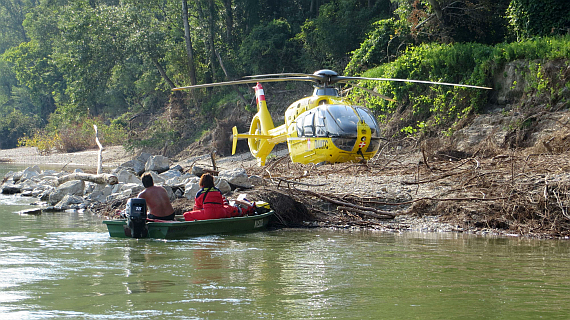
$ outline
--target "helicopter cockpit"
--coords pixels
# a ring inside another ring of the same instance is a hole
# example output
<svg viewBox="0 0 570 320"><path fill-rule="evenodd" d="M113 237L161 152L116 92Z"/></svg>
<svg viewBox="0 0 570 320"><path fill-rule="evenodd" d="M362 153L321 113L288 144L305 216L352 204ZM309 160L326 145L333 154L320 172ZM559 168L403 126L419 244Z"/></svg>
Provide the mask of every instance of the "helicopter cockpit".
<svg viewBox="0 0 570 320"><path fill-rule="evenodd" d="M365 152L373 151L379 147L380 137L379 126L370 111L363 107L357 106L334 104L336 105L321 105L302 114L296 119L296 127L298 137L314 137L331 138L332 141L340 150L351 151L357 142L358 134L358 122L362 121L371 129L371 141L367 145Z"/></svg>

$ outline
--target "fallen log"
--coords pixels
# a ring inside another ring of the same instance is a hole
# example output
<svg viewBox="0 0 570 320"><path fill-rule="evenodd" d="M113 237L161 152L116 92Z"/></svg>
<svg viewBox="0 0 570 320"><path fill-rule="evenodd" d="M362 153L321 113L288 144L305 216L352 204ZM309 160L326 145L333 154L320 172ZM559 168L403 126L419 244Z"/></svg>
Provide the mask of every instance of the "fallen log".
<svg viewBox="0 0 570 320"><path fill-rule="evenodd" d="M62 184L68 181L76 180L80 180L92 182L98 184L105 184L114 185L118 183L118 179L117 176L110 174L96 174L96 175L84 173L74 173L58 178L56 181L58 185Z"/></svg>
<svg viewBox="0 0 570 320"><path fill-rule="evenodd" d="M339 205L343 207L349 207L364 212L372 212L376 214L386 216L390 218L393 218L397 215L394 213L381 210L375 208L362 206L337 200L309 190L297 190L305 193L310 194L328 202Z"/></svg>
<svg viewBox="0 0 570 320"><path fill-rule="evenodd" d="M388 215L384 213L382 214L378 214L371 212L367 210L361 210L356 208L344 206L340 206L336 209L352 212L363 215L372 217L378 219L392 219L395 217L392 215Z"/></svg>

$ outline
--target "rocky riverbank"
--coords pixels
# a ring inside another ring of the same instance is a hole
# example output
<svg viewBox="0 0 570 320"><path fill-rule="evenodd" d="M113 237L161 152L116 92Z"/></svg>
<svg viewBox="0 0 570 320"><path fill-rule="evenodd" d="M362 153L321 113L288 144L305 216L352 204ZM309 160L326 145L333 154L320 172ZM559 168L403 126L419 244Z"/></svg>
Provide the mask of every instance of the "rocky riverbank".
<svg viewBox="0 0 570 320"><path fill-rule="evenodd" d="M117 177L117 183L111 184L80 180L71 180L60 184L68 175L92 171L96 165L96 154L82 153L78 155L53 155L48 161L53 164L55 158L84 164L85 169L55 171L41 170L36 166L7 174L2 181L2 192L39 198L45 209L56 210L88 208L100 215L112 217L128 198L136 196L142 189L140 174L151 171L156 183L166 188L178 214L192 207L194 194L198 189L198 176L205 170L217 174L217 185L229 199L246 192L248 199L268 201L280 216L278 224L284 226L351 228L398 232L412 231L433 232L460 232L486 235L521 236L552 238L565 238L569 237L568 200L568 182L570 178L570 153L546 154L526 154L513 152L486 157L459 156L459 152L426 151L409 144L400 142L389 145L367 164L351 163L328 165L304 165L291 163L285 150L277 151L264 168L256 167L254 158L248 154L216 159L213 165L209 154L175 161L158 155L140 154L135 157L119 149L113 150L114 158L104 154L103 159L117 159L117 162L105 163L103 172ZM26 156L11 158L0 151L0 159L18 162Z"/></svg>

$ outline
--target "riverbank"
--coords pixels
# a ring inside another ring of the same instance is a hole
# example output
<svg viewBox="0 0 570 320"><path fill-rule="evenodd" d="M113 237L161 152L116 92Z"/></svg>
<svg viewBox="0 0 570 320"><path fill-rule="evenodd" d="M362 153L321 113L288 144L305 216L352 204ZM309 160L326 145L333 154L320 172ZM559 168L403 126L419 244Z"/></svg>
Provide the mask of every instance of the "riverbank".
<svg viewBox="0 0 570 320"><path fill-rule="evenodd" d="M94 149L71 153L67 153L53 152L48 155L40 155L36 148L32 147L21 147L12 149L0 149L0 163L5 162L28 165L37 165L64 166L83 167L86 172L97 168L98 154L100 150ZM114 168L131 159L132 155L121 146L111 146L105 148L102 153L103 163L103 168Z"/></svg>
<svg viewBox="0 0 570 320"><path fill-rule="evenodd" d="M570 226L568 215L570 168L570 155L568 151L556 154L536 154L525 152L513 152L485 157L458 156L458 152L421 152L412 145L386 148L366 164L350 163L327 165L304 165L290 162L285 148L277 152L264 167L258 167L250 153L216 159L217 170L244 169L250 177L261 178L262 183L253 188L234 191L229 197L245 192L254 200L268 201L280 211L285 225L293 226L365 229L398 232L410 231L431 232L459 232L485 235L518 236L542 238L569 238ZM28 147L9 150L0 150L0 159L14 163L41 165L80 165L87 173L97 166L97 150L75 153L40 156ZM110 147L103 152L104 171L108 172L134 157L120 147ZM209 155L172 161L171 166L178 165L187 173L196 165L208 168L211 163ZM179 212L192 206L192 200L178 199L173 202ZM100 215L113 215L114 205L99 206ZM286 198L301 203L307 212L301 212L295 203L280 203Z"/></svg>

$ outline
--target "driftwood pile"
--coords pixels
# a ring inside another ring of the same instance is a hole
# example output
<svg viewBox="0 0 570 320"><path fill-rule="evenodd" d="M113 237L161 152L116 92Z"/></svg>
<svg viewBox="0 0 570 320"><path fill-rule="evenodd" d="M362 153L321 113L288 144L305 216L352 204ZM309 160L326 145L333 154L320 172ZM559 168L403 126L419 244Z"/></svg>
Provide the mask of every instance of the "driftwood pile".
<svg viewBox="0 0 570 320"><path fill-rule="evenodd" d="M287 156L274 159L264 168L254 167L246 168L249 174L265 177L266 189L285 194L305 205L316 220L328 220L332 217L357 224L381 223L402 214L423 215L439 215L441 220L453 223L465 230L492 228L505 230L509 233L554 237L570 236L570 150L561 150L557 153L534 153L511 151L507 154L482 153L471 155L464 153L440 150L429 153L418 147L404 152L389 154L385 151L366 163L337 164L333 165L306 165L291 163ZM383 195L354 191L365 179L371 192L382 188L405 188L407 194ZM331 175L340 178L345 187L343 192L329 192L330 184L340 180L327 180Z"/></svg>

